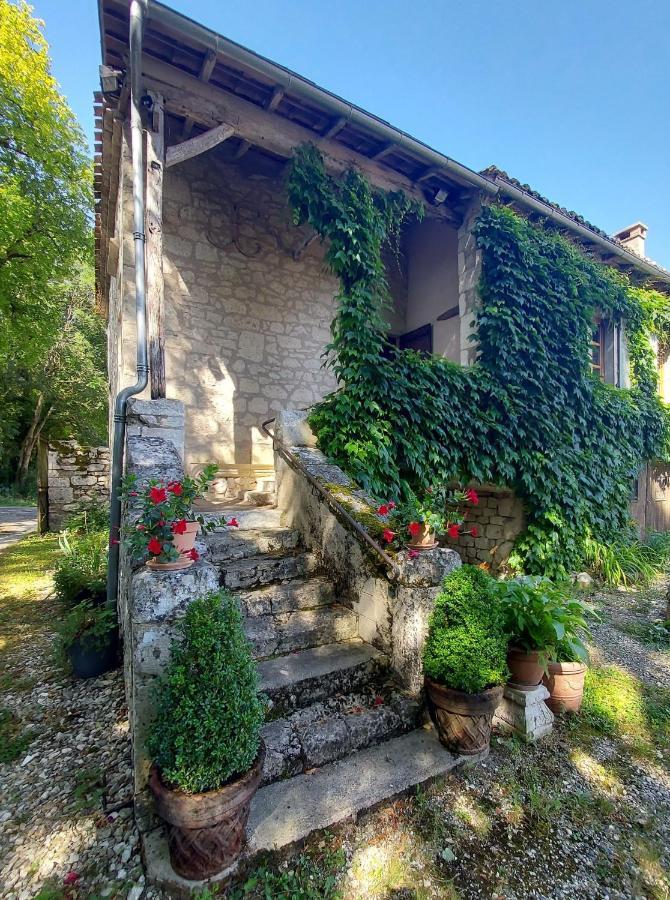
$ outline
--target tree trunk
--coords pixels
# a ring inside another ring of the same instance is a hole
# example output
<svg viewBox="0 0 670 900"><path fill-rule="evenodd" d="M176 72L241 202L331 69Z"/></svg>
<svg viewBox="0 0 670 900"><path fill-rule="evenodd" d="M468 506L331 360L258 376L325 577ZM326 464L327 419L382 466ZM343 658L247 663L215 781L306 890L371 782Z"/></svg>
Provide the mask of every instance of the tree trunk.
<svg viewBox="0 0 670 900"><path fill-rule="evenodd" d="M43 415L44 397L40 392L35 408L30 426L22 442L19 457L19 461L15 481L17 488L21 489L24 487L30 462L40 435L53 407L49 406Z"/></svg>

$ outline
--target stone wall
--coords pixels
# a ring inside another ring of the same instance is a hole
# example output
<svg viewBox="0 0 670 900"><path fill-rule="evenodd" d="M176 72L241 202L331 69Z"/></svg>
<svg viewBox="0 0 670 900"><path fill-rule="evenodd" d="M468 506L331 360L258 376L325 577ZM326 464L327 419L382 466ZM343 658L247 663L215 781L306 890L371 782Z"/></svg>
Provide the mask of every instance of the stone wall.
<svg viewBox="0 0 670 900"><path fill-rule="evenodd" d="M525 529L525 515L522 503L510 490L485 485L476 487L480 502L477 506L468 505L467 512L466 528L475 527L478 536L464 535L455 540L447 538L448 543L458 551L464 562L477 565L484 564L494 572L498 571L507 561L517 536Z"/></svg>
<svg viewBox="0 0 670 900"><path fill-rule="evenodd" d="M84 447L73 441L51 442L48 448L48 522L50 531L59 530L69 515L84 503L108 503L109 497L110 452L108 447Z"/></svg>

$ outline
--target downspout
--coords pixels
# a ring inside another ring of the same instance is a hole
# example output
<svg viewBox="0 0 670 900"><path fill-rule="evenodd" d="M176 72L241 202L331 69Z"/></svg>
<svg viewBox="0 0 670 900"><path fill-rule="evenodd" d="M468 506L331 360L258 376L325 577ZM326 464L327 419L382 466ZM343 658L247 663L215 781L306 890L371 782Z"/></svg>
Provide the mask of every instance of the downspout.
<svg viewBox="0 0 670 900"><path fill-rule="evenodd" d="M141 66L143 25L148 0L131 0L129 32L131 100L130 107L132 168L134 257L135 263L136 335L137 379L135 383L122 389L116 397L114 409L114 424L112 452L110 515L110 541L107 586L107 604L112 605L116 604L118 593L119 547L121 516L121 502L119 498L122 477L126 419L126 403L129 398L142 392L148 384L148 371L146 329L145 260L145 221L143 136L141 116Z"/></svg>

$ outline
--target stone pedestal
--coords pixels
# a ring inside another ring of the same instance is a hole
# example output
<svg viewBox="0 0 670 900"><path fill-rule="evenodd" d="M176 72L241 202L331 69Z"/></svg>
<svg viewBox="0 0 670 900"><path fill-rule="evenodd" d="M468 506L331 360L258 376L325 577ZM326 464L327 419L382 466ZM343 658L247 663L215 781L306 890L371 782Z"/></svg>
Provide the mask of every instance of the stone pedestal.
<svg viewBox="0 0 670 900"><path fill-rule="evenodd" d="M550 696L547 688L541 684L530 690L522 690L509 684L505 686L502 700L494 716L494 726L504 731L516 734L529 743L550 733L553 727L554 715L544 701Z"/></svg>

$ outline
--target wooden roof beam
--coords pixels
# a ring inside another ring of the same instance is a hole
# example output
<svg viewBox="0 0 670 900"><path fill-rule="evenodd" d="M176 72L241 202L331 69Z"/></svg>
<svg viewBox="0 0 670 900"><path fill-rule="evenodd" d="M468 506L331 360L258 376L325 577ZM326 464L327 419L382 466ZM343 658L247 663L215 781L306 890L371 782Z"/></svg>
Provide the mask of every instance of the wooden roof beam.
<svg viewBox="0 0 670 900"><path fill-rule="evenodd" d="M211 50L208 50L201 66L199 76L200 80L205 83L209 82L217 61L217 56L215 52Z"/></svg>
<svg viewBox="0 0 670 900"><path fill-rule="evenodd" d="M371 156L370 158L375 161L381 161L393 151L397 146L395 142L388 142L387 144Z"/></svg>
<svg viewBox="0 0 670 900"><path fill-rule="evenodd" d="M347 120L344 116L340 116L330 125L328 129L324 132L323 137L327 139L331 139L337 135L345 126L347 124Z"/></svg>
<svg viewBox="0 0 670 900"><path fill-rule="evenodd" d="M425 205L431 216L460 224L461 216L447 205L432 206L419 186L405 175L371 160L338 142L316 135L312 130L259 107L235 95L202 83L198 79L155 59L146 58L142 61L146 88L161 92L165 99L165 110L181 118L190 116L209 129L223 122L234 124L235 136L278 156L289 159L297 147L308 142L314 143L323 155L327 168L334 172L341 172L355 166L376 186L384 190L402 190Z"/></svg>
<svg viewBox="0 0 670 900"><path fill-rule="evenodd" d="M217 146L235 134L235 126L225 122L201 134L168 148L165 157L165 168L169 168L186 160L192 158Z"/></svg>
<svg viewBox="0 0 670 900"><path fill-rule="evenodd" d="M274 90L272 95L266 107L269 112L274 112L284 97L285 96L285 92L283 88L277 85Z"/></svg>

